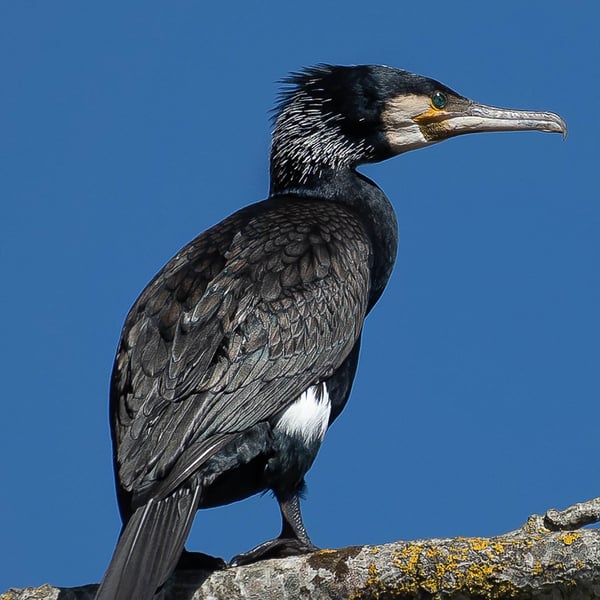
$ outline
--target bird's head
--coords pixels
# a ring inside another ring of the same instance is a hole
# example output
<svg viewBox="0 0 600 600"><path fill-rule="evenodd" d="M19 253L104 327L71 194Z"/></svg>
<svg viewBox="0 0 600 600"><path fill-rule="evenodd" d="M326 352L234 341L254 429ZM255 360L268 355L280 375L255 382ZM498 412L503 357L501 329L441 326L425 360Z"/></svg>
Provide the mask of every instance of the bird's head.
<svg viewBox="0 0 600 600"><path fill-rule="evenodd" d="M291 187L308 185L314 180L336 171L353 168L362 163L379 161L404 152L420 148L462 134L490 131L534 130L567 134L566 123L555 113L503 109L476 103L433 79L385 66L338 66L320 65L294 74L283 82L287 85L276 112L271 155L272 193Z"/></svg>

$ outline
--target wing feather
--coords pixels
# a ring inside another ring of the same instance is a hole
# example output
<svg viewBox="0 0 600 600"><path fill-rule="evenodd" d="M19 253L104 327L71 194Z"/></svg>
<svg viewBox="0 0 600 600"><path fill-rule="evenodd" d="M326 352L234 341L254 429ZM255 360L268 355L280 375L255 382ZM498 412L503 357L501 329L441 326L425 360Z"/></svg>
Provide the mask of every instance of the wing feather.
<svg viewBox="0 0 600 600"><path fill-rule="evenodd" d="M358 219L345 208L324 202L290 200L276 203L268 201L241 211L197 238L168 263L141 295L127 317L113 372L112 393L115 452L120 484L127 491L136 493L157 486L163 491L200 466L207 456L202 447L222 447L213 443L272 419L310 385L330 376L342 363L357 341L368 305L370 244Z"/></svg>

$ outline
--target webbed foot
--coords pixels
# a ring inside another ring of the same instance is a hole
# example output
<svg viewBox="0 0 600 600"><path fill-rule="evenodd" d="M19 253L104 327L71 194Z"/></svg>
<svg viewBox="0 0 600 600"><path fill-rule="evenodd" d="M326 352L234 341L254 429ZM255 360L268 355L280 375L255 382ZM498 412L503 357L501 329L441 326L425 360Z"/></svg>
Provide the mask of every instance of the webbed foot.
<svg viewBox="0 0 600 600"><path fill-rule="evenodd" d="M307 539L303 541L296 538L291 538L279 537L263 543L247 552L239 554L233 557L229 564L234 567L238 566L247 565L262 560L287 557L311 553L320 550Z"/></svg>

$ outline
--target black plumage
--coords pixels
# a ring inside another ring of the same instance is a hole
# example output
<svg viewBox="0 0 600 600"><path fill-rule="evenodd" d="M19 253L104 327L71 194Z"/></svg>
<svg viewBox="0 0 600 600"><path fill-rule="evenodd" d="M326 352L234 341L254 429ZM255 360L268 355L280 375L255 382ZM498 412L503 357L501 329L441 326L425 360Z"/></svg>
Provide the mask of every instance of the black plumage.
<svg viewBox="0 0 600 600"><path fill-rule="evenodd" d="M282 507L282 535L236 558L234 564L315 550L302 524L299 501L306 473L313 463L327 427L337 418L347 401L357 365L361 331L365 317L383 292L396 256L397 230L394 210L381 189L354 169L361 163L378 160L461 133L484 130L480 116L477 125L460 125L476 105L436 81L387 67L340 67L320 66L291 77L278 109L271 154L271 187L269 199L242 209L187 244L154 278L139 297L126 319L114 366L111 388L111 419L118 497L124 528L97 598L149 599L176 568L197 508L225 504L270 488ZM564 131L564 123L552 113L512 113L511 123L500 128ZM496 121L487 130L498 129L499 117L489 113L487 119Z"/></svg>

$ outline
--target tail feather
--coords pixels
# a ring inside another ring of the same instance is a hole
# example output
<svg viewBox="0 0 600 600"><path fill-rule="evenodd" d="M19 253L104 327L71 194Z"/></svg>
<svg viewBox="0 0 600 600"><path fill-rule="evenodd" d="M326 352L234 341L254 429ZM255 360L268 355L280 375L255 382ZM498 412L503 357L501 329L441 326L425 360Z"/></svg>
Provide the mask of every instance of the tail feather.
<svg viewBox="0 0 600 600"><path fill-rule="evenodd" d="M159 587L163 585L173 571L182 552L193 521L199 498L200 486L193 481L160 500L152 499L135 511L123 529L109 566L97 592L96 600L150 600Z"/></svg>

